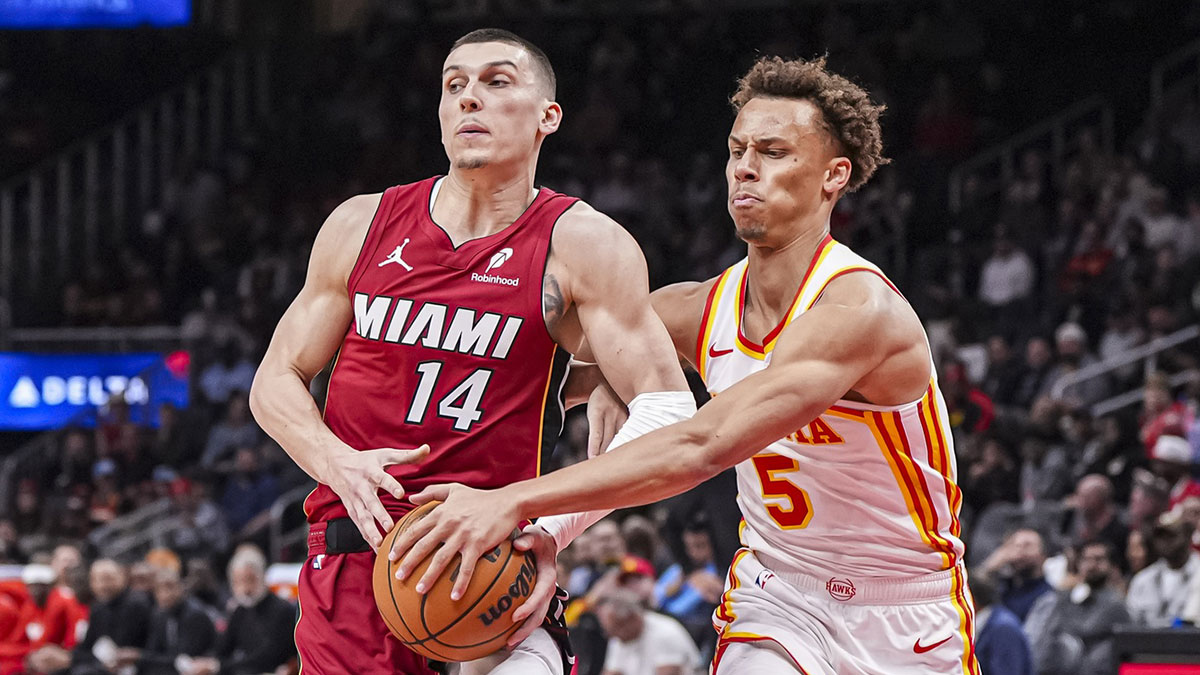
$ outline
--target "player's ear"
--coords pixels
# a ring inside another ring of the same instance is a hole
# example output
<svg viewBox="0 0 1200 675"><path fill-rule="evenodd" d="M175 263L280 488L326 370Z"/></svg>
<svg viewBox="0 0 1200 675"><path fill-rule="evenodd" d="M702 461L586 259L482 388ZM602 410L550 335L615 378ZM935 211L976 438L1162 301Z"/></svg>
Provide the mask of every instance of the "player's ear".
<svg viewBox="0 0 1200 675"><path fill-rule="evenodd" d="M563 112L561 106L556 102L549 102L543 109L542 117L539 123L539 127L541 132L546 135L554 133L559 127L561 123Z"/></svg>
<svg viewBox="0 0 1200 675"><path fill-rule="evenodd" d="M849 183L852 171L852 166L850 160L845 157L835 157L830 160L824 175L824 190L835 195L840 195Z"/></svg>

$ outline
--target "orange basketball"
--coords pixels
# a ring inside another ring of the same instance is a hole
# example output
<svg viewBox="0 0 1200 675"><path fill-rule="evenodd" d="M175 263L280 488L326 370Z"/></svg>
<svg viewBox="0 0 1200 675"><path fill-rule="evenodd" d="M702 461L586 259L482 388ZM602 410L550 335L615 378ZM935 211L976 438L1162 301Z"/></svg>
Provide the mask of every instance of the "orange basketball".
<svg viewBox="0 0 1200 675"><path fill-rule="evenodd" d="M459 561L451 563L424 596L415 592L415 586L424 573L432 556L423 560L403 582L394 576L400 561L390 562L387 554L398 534L429 513L439 502L431 502L411 511L395 525L385 538L376 559L373 572L373 589L377 606L391 633L411 650L430 659L446 662L461 662L477 659L499 650L520 625L512 621L512 614L530 595L536 579L536 561L533 554L516 550L507 539L479 560L467 589L460 601L452 601L450 595L459 567Z"/></svg>

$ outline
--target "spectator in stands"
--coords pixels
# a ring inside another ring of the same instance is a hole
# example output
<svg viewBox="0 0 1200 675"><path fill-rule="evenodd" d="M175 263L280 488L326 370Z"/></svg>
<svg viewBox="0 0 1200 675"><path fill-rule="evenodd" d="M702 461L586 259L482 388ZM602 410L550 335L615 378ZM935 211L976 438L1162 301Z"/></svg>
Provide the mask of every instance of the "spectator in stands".
<svg viewBox="0 0 1200 675"><path fill-rule="evenodd" d="M1112 413L1098 419L1092 426L1092 430L1077 457L1072 472L1072 478L1077 481L1090 474L1102 475L1108 478L1113 486L1116 502L1127 503L1132 485L1132 473L1136 463L1141 461L1141 454L1132 440L1132 433L1123 422L1123 418Z"/></svg>
<svg viewBox="0 0 1200 675"><path fill-rule="evenodd" d="M980 273L979 298L985 306L988 319L995 328L992 332L1003 334L1011 340L1013 331L1022 324L1029 311L1029 303L1036 278L1032 262L1027 254L1015 245L1006 233L1000 231L995 238L992 255L985 261Z"/></svg>
<svg viewBox="0 0 1200 675"><path fill-rule="evenodd" d="M1021 374L1014 398L1013 403L1018 406L1027 409L1032 405L1045 383L1052 367L1051 361L1053 356L1048 342L1045 338L1034 336L1027 341L1025 351L1025 361L1021 370Z"/></svg>
<svg viewBox="0 0 1200 675"><path fill-rule="evenodd" d="M1139 325L1132 308L1126 303L1122 302L1110 310L1107 317L1106 329L1099 342L1098 355L1101 360L1108 360L1118 356L1131 349L1144 343L1146 337L1144 329ZM1133 381L1139 373L1139 364L1135 362L1117 369L1114 374L1119 381L1126 383Z"/></svg>
<svg viewBox="0 0 1200 675"><path fill-rule="evenodd" d="M237 550L229 561L228 575L232 595L231 602L232 607L227 628L218 641L214 658L198 658L181 675L252 675L271 672L296 657L292 634L297 612L291 605L270 592L265 580L266 560L261 551L251 545L242 545Z"/></svg>
<svg viewBox="0 0 1200 675"><path fill-rule="evenodd" d="M176 526L168 536L168 545L184 559L215 554L220 555L228 549L229 533L224 514L207 496L205 486L185 478L179 478L171 486L173 514L176 520Z"/></svg>
<svg viewBox="0 0 1200 675"><path fill-rule="evenodd" d="M1166 188L1159 186L1155 186L1149 190L1145 201L1142 219L1145 230L1145 243L1148 248L1156 251L1167 246L1176 246L1184 233L1184 227L1182 221L1168 209L1168 194Z"/></svg>
<svg viewBox="0 0 1200 675"><path fill-rule="evenodd" d="M200 388L209 403L213 405L223 405L233 397L241 392L248 392L253 382L256 367L247 357L241 344L238 340L230 338L218 345L218 359L202 371L199 378Z"/></svg>
<svg viewBox="0 0 1200 675"><path fill-rule="evenodd" d="M987 341L988 368L979 388L998 405L1011 405L1014 401L1021 378L1021 366L1013 355L1009 342L1001 335L991 335Z"/></svg>
<svg viewBox="0 0 1200 675"><path fill-rule="evenodd" d="M235 455L233 472L227 478L220 503L230 530L237 539L244 539L254 537L263 532L269 522L269 509L279 495L278 480L269 472L262 470L259 451L252 446L238 448Z"/></svg>
<svg viewBox="0 0 1200 675"><path fill-rule="evenodd" d="M160 568L155 572L154 591L157 609L152 618L152 625L145 649L128 647L118 650L117 661L120 666L136 665L138 675L175 675L177 671L176 664L186 663L189 657L207 655L215 645L217 637L216 629L207 614L186 594L178 569Z"/></svg>
<svg viewBox="0 0 1200 675"><path fill-rule="evenodd" d="M1056 437L1050 436L1044 429L1030 429L1021 444L1022 465L1020 471L1020 487L1021 503L1028 511L1050 503L1056 503L1065 496L1070 488L1070 468L1066 453Z"/></svg>
<svg viewBox="0 0 1200 675"><path fill-rule="evenodd" d="M1148 531L1162 513L1166 511L1169 500L1170 486L1167 481L1147 470L1140 468L1133 471L1133 483L1127 515L1127 524L1131 530L1143 530Z"/></svg>
<svg viewBox="0 0 1200 675"><path fill-rule="evenodd" d="M89 501L88 516L92 526L99 526L108 523L126 510L125 500L120 489L117 464L112 458L104 458L97 461L93 467L93 490Z"/></svg>
<svg viewBox="0 0 1200 675"><path fill-rule="evenodd" d="M116 663L116 650L121 647L144 648L148 637L152 610L148 599L143 594L129 592L127 571L120 563L109 559L101 559L92 563L89 578L93 601L89 609L90 613L87 634L73 651L71 675L87 675L111 672Z"/></svg>
<svg viewBox="0 0 1200 675"><path fill-rule="evenodd" d="M1142 422L1139 434L1144 446L1148 457L1153 457L1157 440L1163 434L1181 436L1185 434L1189 414L1183 402L1174 400L1162 376L1157 374L1147 380L1144 392Z"/></svg>
<svg viewBox="0 0 1200 675"><path fill-rule="evenodd" d="M1128 540L1128 529L1121 521L1117 506L1113 500L1113 485L1105 476L1093 474L1084 477L1077 485L1074 494L1064 501L1073 512L1066 538L1070 541L1079 542L1101 541L1110 547L1111 561L1119 569L1125 569L1124 549Z"/></svg>
<svg viewBox="0 0 1200 675"><path fill-rule="evenodd" d="M1114 548L1106 541L1093 541L1080 545L1076 560L1079 581L1070 588L1042 595L1034 605L1025 623L1025 629L1031 640L1035 663L1039 673L1052 673L1056 675L1116 675L1117 665L1113 642L1114 627L1130 622L1123 598L1109 587L1117 572L1114 563Z"/></svg>
<svg viewBox="0 0 1200 675"><path fill-rule="evenodd" d="M1042 567L1046 559L1043 539L1040 533L1033 529L1023 528L1011 533L1004 542L983 564L981 572L995 583L1001 603L1016 615L1020 621L1024 622L1031 608L1040 596L1053 590L1045 580Z"/></svg>
<svg viewBox="0 0 1200 675"><path fill-rule="evenodd" d="M683 624L699 645L716 636L711 628L712 612L716 607L724 589L723 570L717 568L713 556L714 551L707 518L702 516L692 520L682 533L688 560L683 564L677 563L669 567L659 578L654 589L654 605L659 610L675 618Z"/></svg>
<svg viewBox="0 0 1200 675"><path fill-rule="evenodd" d="M996 603L996 589L992 580L983 572L970 574L970 585L976 608L975 624L977 628L975 648L982 675L1035 675L1030 644L1020 620L1005 605Z"/></svg>
<svg viewBox="0 0 1200 675"><path fill-rule="evenodd" d="M1067 386L1060 392L1056 392L1056 384L1064 378L1097 362L1096 358L1088 351L1087 336L1082 327L1075 323L1069 322L1059 326L1055 333L1057 359L1055 364L1043 385L1043 392L1066 404L1068 408L1076 408L1093 404L1109 396L1110 388L1105 375L1089 379Z"/></svg>
<svg viewBox="0 0 1200 675"><path fill-rule="evenodd" d="M957 431L964 431L974 434L985 433L991 425L995 417L994 405L990 398L981 390L973 385L968 378L965 366L956 360L948 360L943 366L943 376L941 380L941 389L943 393L951 427Z"/></svg>
<svg viewBox="0 0 1200 675"><path fill-rule="evenodd" d="M223 418L211 428L200 463L205 470L227 473L233 468L233 455L238 447L255 447L262 439L262 432L251 416L246 389L233 392L228 396L227 408Z"/></svg>
<svg viewBox="0 0 1200 675"><path fill-rule="evenodd" d="M92 435L79 427L72 427L63 434L59 452L60 462L57 474L53 478L54 487L58 490L65 491L77 485L90 485L92 477L92 469L95 459L92 447Z"/></svg>
<svg viewBox="0 0 1200 675"><path fill-rule="evenodd" d="M675 619L645 609L636 595L615 589L601 599L598 612L601 624L610 638L604 662L603 675L695 675L702 667L699 651L684 627Z"/></svg>
<svg viewBox="0 0 1200 675"><path fill-rule="evenodd" d="M177 408L171 402L164 402L160 405L158 417L159 427L151 431L147 452L156 464L177 467L192 463L199 452L200 445L197 441L198 431L187 420L187 414Z"/></svg>
<svg viewBox="0 0 1200 675"><path fill-rule="evenodd" d="M976 513L981 513L990 505L997 502L1018 503L1019 472L1008 443L999 435L993 434L983 437L979 457L971 463L962 483L963 497Z"/></svg>
<svg viewBox="0 0 1200 675"><path fill-rule="evenodd" d="M20 580L25 590L18 602L16 621L7 635L0 635L0 671L7 673L20 671L27 655L46 644L46 622L49 596L54 580L53 570L48 565L38 564L28 564L21 571Z"/></svg>
<svg viewBox="0 0 1200 675"><path fill-rule="evenodd" d="M1150 547L1157 560L1135 575L1130 583L1127 602L1130 615L1137 624L1150 627L1169 627L1182 615L1189 585L1200 573L1200 555L1190 548L1191 529L1183 519L1170 513L1161 516L1151 531Z"/></svg>
<svg viewBox="0 0 1200 675"><path fill-rule="evenodd" d="M1165 434L1158 437L1153 450L1151 467L1154 473L1163 478L1170 487L1167 506L1168 511L1173 509L1189 497L1200 496L1200 483L1192 474L1195 463L1191 444L1185 439L1178 436Z"/></svg>

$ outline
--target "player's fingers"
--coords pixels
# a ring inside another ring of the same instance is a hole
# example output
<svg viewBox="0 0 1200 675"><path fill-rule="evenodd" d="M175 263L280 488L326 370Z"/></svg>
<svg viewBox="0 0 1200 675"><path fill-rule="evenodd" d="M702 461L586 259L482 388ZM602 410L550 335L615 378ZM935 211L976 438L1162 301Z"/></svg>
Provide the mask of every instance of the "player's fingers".
<svg viewBox="0 0 1200 675"><path fill-rule="evenodd" d="M536 544L536 540L534 536L530 534L522 534L513 540L513 545L517 550L528 551L532 549Z"/></svg>
<svg viewBox="0 0 1200 675"><path fill-rule="evenodd" d="M451 599L455 601L459 600L465 593L467 589L479 557L479 552L474 551L467 547L460 552L461 560L460 567L451 594Z"/></svg>
<svg viewBox="0 0 1200 675"><path fill-rule="evenodd" d="M361 505L361 501L351 495L349 498L343 500L348 515L354 523L360 533L372 548L376 548L379 544L376 540L378 536L373 520Z"/></svg>
<svg viewBox="0 0 1200 675"><path fill-rule="evenodd" d="M414 449L406 449L384 448L379 449L379 453L382 466L397 464L409 464L421 461L430 453L430 447L426 444L424 444Z"/></svg>
<svg viewBox="0 0 1200 675"><path fill-rule="evenodd" d="M523 622L522 626L509 638L507 645L510 649L515 647L531 635L533 631L543 624L548 609L555 592L556 586L553 579L543 581L543 575L540 575L527 600L513 613L513 622Z"/></svg>
<svg viewBox="0 0 1200 675"><path fill-rule="evenodd" d="M373 520L379 523L384 532L390 532L395 522L375 494L365 500L369 512ZM382 542L382 538L376 530L373 523L371 523L373 532L378 540L367 540L371 543L372 547L377 549Z"/></svg>
<svg viewBox="0 0 1200 675"><path fill-rule="evenodd" d="M406 578L411 571L437 544L436 540L428 539L424 536L436 525L435 514L429 514L408 527L395 538L393 547L388 559L395 561L405 556L397 571L397 578L402 580Z"/></svg>
<svg viewBox="0 0 1200 675"><path fill-rule="evenodd" d="M378 478L378 488L387 492L397 499L403 498L405 492L400 482L394 476L382 471Z"/></svg>
<svg viewBox="0 0 1200 675"><path fill-rule="evenodd" d="M410 501L417 505L422 505L431 501L446 501L454 484L437 485L429 486L417 493L410 496Z"/></svg>
<svg viewBox="0 0 1200 675"><path fill-rule="evenodd" d="M425 572L416 585L416 591L421 594L426 593L440 576L443 571L451 561L456 552L450 545L442 545L434 554Z"/></svg>

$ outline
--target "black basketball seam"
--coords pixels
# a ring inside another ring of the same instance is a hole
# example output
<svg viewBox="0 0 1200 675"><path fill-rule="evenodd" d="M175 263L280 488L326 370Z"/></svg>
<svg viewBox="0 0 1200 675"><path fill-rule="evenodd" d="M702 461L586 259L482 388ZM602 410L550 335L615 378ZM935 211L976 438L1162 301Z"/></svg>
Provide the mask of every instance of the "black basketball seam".
<svg viewBox="0 0 1200 675"><path fill-rule="evenodd" d="M520 625L514 623L500 632L487 639L477 643L462 645L448 643L438 640L438 642L444 646L456 649L466 649L483 645L500 637L510 635L518 629ZM506 560L504 566L497 575L497 578L502 575L508 566L512 557L510 554L510 560ZM532 552L527 552L527 556L533 556ZM536 558L534 558L535 571L536 569Z"/></svg>
<svg viewBox="0 0 1200 675"><path fill-rule="evenodd" d="M396 614L404 627L415 639L417 636L416 632L409 626L398 606L395 596L395 586L389 578L388 588ZM393 565L393 561L389 561L388 569L389 575L394 575ZM395 538L401 529L398 527L394 530L397 534L391 537L394 545ZM402 524L415 510L405 515L401 522ZM404 641L397 637L402 643L407 645L412 643ZM400 560L394 562L397 567Z"/></svg>
<svg viewBox="0 0 1200 675"><path fill-rule="evenodd" d="M421 610L422 624L429 635L429 639L435 639L457 624L461 620L471 613L479 603L495 585L511 559L513 554L513 550L510 544L508 554L502 566L490 582L487 587L478 594L475 601L463 610L463 613L453 619L443 628L435 633L430 631L425 620L424 608L428 599L428 595L423 595L421 602Z"/></svg>

